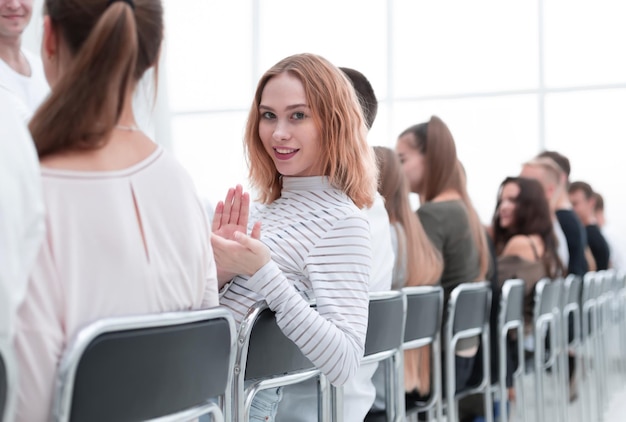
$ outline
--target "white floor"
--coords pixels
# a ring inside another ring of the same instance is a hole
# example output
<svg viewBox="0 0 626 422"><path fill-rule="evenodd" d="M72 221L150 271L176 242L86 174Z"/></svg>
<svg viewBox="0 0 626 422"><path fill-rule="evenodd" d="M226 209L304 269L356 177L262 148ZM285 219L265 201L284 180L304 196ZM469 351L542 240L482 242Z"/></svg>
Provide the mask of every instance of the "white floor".
<svg viewBox="0 0 626 422"><path fill-rule="evenodd" d="M606 348L609 352L609 359L606 377L605 388L594 382L596 374L590 369L588 374L578 386L578 398L569 403L566 422L626 422L626 356L621 355L617 340L619 336L616 331L612 331L607 337ZM561 420L557 406L556 393L557 386L552 375L548 375L544 383L544 390L541 400L543 404L544 420L550 422L557 422ZM524 407L527 422L537 421L536 409L537 401L534 374L527 374L524 378L525 390L525 403ZM599 395L605 397L599 411L595 400ZM514 409L510 421L520 421L519 415Z"/></svg>

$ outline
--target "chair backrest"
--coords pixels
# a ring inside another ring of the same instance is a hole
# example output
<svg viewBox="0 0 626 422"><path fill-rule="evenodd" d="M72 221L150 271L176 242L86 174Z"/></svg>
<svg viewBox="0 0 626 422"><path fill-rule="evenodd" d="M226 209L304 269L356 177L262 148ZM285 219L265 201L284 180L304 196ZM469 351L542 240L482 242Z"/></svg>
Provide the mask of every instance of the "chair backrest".
<svg viewBox="0 0 626 422"><path fill-rule="evenodd" d="M500 333L508 327L512 328L511 325L517 322L523 324L523 312L525 289L525 284L523 280L519 279L510 279L505 281L502 287L502 292L500 301L499 316L499 321Z"/></svg>
<svg viewBox="0 0 626 422"><path fill-rule="evenodd" d="M521 279L507 279L504 283L501 289L501 296L498 311L497 338L492 338L491 341L497 343L497 377L498 375L497 387L500 399L500 421L508 421L508 398L506 381L507 377L508 359L510 355L509 344L507 340L511 330L515 330L517 338L517 356L523 356L524 299L525 293L525 282ZM520 378L524 372L524 359L518 359L517 365L511 372L513 377ZM522 415L525 410L524 401L523 386L518 395L520 405L519 410Z"/></svg>
<svg viewBox="0 0 626 422"><path fill-rule="evenodd" d="M238 342L235 360L235 374L231 394L233 401L232 415L234 421L247 421L254 397L258 391L273 387L285 386L298 383L312 378L320 376L320 372L310 360L305 356L297 345L284 334L277 323L274 311L269 308L266 300L261 300L253 305L248 311L240 325L238 336ZM328 398L318 397L318 403ZM313 301L310 306L315 306Z"/></svg>
<svg viewBox="0 0 626 422"><path fill-rule="evenodd" d="M381 368L384 368L384 384L385 410L375 415L371 414L365 419L379 418L386 420L398 420L405 410L402 384L402 349L405 333L406 311L407 304L406 297L403 291L384 291L380 292L369 292L369 311L364 356L361 361L361 365L373 362L381 362ZM330 420L335 421L351 420L351 415L344 415L342 392L340 388L331 386L330 390L333 397L331 405Z"/></svg>
<svg viewBox="0 0 626 422"><path fill-rule="evenodd" d="M400 291L387 291L383 292L370 292L368 323L365 346L364 358L363 362L383 359L402 347L404 336L405 318L406 300L404 294Z"/></svg>
<svg viewBox="0 0 626 422"><path fill-rule="evenodd" d="M593 271L588 271L590 272L585 273L583 277L582 296L582 300L583 304L584 304L595 299L597 295L596 294L597 289L596 288L596 279L597 273Z"/></svg>
<svg viewBox="0 0 626 422"><path fill-rule="evenodd" d="M12 420L12 416L9 412L11 411L11 397L14 393L15 378L13 358L9 344L9 340L0 336L0 422Z"/></svg>
<svg viewBox="0 0 626 422"><path fill-rule="evenodd" d="M546 316L551 313L555 312L555 310L559 308L561 297L561 282L558 280L553 280L546 277L538 281L535 287L535 320L542 316Z"/></svg>
<svg viewBox="0 0 626 422"><path fill-rule="evenodd" d="M273 376L314 368L314 366L308 358L304 356L296 344L287 337L276 323L276 317L273 311L265 304L257 308L258 312L249 336L245 367L245 380L274 377Z"/></svg>
<svg viewBox="0 0 626 422"><path fill-rule="evenodd" d="M5 361L2 355L0 353L0 421L4 421L4 413L7 401L8 395L8 376L6 368Z"/></svg>
<svg viewBox="0 0 626 422"><path fill-rule="evenodd" d="M443 310L443 290L441 286L416 286L402 288L406 298L406 318L404 336L404 348L416 348L433 342L436 337L440 334Z"/></svg>
<svg viewBox="0 0 626 422"><path fill-rule="evenodd" d="M210 399L220 397L225 400L229 390L234 359L235 324L231 312L224 308L218 307L212 309L192 311L171 312L136 316L109 318L96 321L81 330L67 349L60 364L54 408L55 420L122 421L147 420L165 416L190 419L215 410L216 406Z"/></svg>
<svg viewBox="0 0 626 422"><path fill-rule="evenodd" d="M431 361L430 365L432 373L431 390L429 397L426 401L418 403L407 403L406 409L407 415L435 407L435 420L442 420L441 350L440 339L443 314L444 293L442 286L417 286L402 288L406 298L406 316L403 349L410 349L418 348L427 345L431 345Z"/></svg>
<svg viewBox="0 0 626 422"><path fill-rule="evenodd" d="M491 382L490 359L490 337L489 328L491 308L491 284L485 280L480 282L468 282L460 284L453 289L448 300L446 319L444 325L443 341L444 345L445 391L444 395L447 408L447 421L458 422L457 407L457 398L468 394L481 393L484 399L484 409L492 409L490 386ZM460 339L479 337L482 351L482 375L479 385L466 387L459 391L455 383L455 373L456 345Z"/></svg>
<svg viewBox="0 0 626 422"><path fill-rule="evenodd" d="M579 305L581 299L582 279L578 276L574 274L569 274L566 278L564 282L564 288L566 293L564 296L565 301L565 305Z"/></svg>
<svg viewBox="0 0 626 422"><path fill-rule="evenodd" d="M473 337L481 334L488 324L491 304L491 289L489 283L485 281L477 282L462 283L452 290L448 303L448 313L446 323L446 333L453 344L459 339Z"/></svg>
<svg viewBox="0 0 626 422"><path fill-rule="evenodd" d="M269 309L265 300L254 305L242 323L239 335L239 348L237 362L244 375L244 380L264 379L315 368L309 359L304 356L298 346L284 334L276 322L275 313Z"/></svg>
<svg viewBox="0 0 626 422"><path fill-rule="evenodd" d="M563 310L563 332L565 343L568 347L578 345L581 339L581 325L582 311L581 306L583 281L580 276L573 274L569 274L565 279L563 283L563 302L562 306Z"/></svg>

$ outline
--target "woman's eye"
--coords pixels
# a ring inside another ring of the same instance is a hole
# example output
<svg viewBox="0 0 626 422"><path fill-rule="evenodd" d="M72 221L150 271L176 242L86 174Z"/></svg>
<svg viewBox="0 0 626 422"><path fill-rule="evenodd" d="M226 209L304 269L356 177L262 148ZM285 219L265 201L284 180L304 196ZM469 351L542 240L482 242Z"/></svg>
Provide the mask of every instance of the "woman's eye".
<svg viewBox="0 0 626 422"><path fill-rule="evenodd" d="M305 113L301 112L296 112L293 114L293 118L296 120L301 120L305 118L306 117Z"/></svg>
<svg viewBox="0 0 626 422"><path fill-rule="evenodd" d="M263 113L262 116L265 119L271 119L275 117L274 113L267 111Z"/></svg>

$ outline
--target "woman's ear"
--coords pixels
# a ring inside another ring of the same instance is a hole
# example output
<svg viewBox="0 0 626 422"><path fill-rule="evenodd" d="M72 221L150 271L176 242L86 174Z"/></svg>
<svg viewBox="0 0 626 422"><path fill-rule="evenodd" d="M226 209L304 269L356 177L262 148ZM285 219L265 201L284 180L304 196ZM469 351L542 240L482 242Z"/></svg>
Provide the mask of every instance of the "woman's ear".
<svg viewBox="0 0 626 422"><path fill-rule="evenodd" d="M49 16L44 16L43 29L42 52L48 60L52 60L58 53L58 35L56 30Z"/></svg>

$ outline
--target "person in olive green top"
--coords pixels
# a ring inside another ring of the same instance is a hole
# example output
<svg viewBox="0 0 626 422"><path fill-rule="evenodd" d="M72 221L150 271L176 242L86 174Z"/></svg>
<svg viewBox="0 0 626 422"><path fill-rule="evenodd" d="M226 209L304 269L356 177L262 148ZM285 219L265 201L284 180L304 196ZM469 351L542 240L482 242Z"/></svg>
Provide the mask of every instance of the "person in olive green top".
<svg viewBox="0 0 626 422"><path fill-rule="evenodd" d="M417 212L424 229L434 245L442 254L444 265L440 283L444 289L446 302L451 291L461 283L486 280L489 269L490 255L485 231L467 193L465 175L463 168L457 157L455 142L446 124L434 115L428 122L415 125L410 127L400 134L395 148L409 182L411 191L418 194L420 199L420 206ZM465 388L471 374L478 346L478 338L472 338L457 344L456 375L456 386L457 392Z"/></svg>

